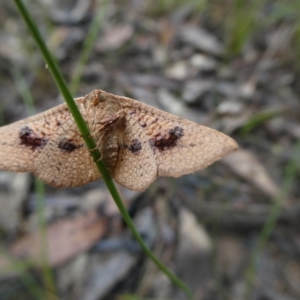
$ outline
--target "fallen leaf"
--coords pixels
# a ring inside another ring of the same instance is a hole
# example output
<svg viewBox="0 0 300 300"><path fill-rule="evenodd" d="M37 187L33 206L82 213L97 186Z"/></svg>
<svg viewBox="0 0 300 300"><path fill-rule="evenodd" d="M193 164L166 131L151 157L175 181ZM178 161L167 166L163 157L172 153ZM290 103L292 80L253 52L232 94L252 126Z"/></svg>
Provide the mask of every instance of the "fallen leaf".
<svg viewBox="0 0 300 300"><path fill-rule="evenodd" d="M259 189L267 195L273 198L277 196L279 192L279 188L269 175L267 171L263 165L249 150L240 149L239 150L229 155L223 159L223 163L227 164L234 172L245 179L250 182Z"/></svg>

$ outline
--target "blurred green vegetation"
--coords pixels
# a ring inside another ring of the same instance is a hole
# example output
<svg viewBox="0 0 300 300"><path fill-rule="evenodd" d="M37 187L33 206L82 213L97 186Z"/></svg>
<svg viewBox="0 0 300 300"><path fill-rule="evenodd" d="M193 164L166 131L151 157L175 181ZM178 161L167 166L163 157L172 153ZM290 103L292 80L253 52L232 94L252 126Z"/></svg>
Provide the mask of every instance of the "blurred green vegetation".
<svg viewBox="0 0 300 300"><path fill-rule="evenodd" d="M276 0L272 1L262 0L245 1L247 0L214 0L210 1L204 0L159 0L153 6L153 1L148 1L147 8L147 12L150 17L161 16L167 16L171 13L183 7L188 7L192 8L191 19L199 19L199 15L205 20L215 27L217 32L226 45L226 57L227 61L241 54L248 41L261 31L271 26L277 26L283 23L291 28L293 34L291 49L297 60L299 67L300 49L300 1ZM92 35L87 38L85 45L82 50L83 54L76 68L72 81L72 90L76 92L83 69L93 45L97 39L91 39ZM250 120L243 128L241 133L248 134L251 130L267 120L274 118L282 113L259 113ZM270 214L270 221L266 230L262 231L258 252L262 246L268 240L270 233L275 225L275 220L278 215L278 211L280 207L282 196L279 194L279 200L274 203L274 212ZM24 84L18 70L15 74L16 84L20 91L23 90L23 97L29 112L33 113L33 106L31 97L24 87ZM34 283L32 285L32 279L26 275L24 281L34 298L39 300L44 291L37 290ZM49 269L45 269L43 274L45 286L50 290L53 290L52 274ZM255 253L255 257L249 269L250 274L249 285L253 282L255 276L252 272L251 266L254 268L257 253ZM95 19L94 29L95 35L98 30L101 23L101 15L99 19ZM141 299L132 295L123 298L126 299ZM291 181L294 179L294 170L291 176L285 179ZM291 165L295 165L294 160L291 159ZM41 229L44 225L42 219L41 221ZM0 111L0 120L2 115Z"/></svg>
<svg viewBox="0 0 300 300"><path fill-rule="evenodd" d="M202 0L159 0L154 6L152 1L148 1L148 14L155 16L162 16L173 12L184 7L190 7L192 12L191 17L200 19L209 20L212 26L219 28L219 34L224 41L226 46L227 59L230 59L240 54L251 37L270 26L274 26L285 22L293 31L293 43L291 46L299 61L300 55L300 1L278 0L271 1L265 0L255 0L251 1L243 0L214 0L210 1Z"/></svg>

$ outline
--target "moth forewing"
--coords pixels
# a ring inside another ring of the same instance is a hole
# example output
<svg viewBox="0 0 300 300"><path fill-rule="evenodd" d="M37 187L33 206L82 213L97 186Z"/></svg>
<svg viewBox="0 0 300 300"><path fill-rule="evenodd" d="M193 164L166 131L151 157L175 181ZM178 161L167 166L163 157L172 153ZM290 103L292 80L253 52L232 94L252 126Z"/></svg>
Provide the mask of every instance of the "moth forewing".
<svg viewBox="0 0 300 300"><path fill-rule="evenodd" d="M102 157L115 180L132 190L144 190L159 176L170 176L177 177L203 168L238 148L236 142L224 134L215 130L175 116L132 99L111 94L101 90L96 90L85 96L75 99L83 116L89 127L98 147L102 153ZM0 169L18 172L32 172L48 184L57 187L67 187L81 185L100 178L98 171L70 113L66 105L62 104L40 114L0 128Z"/></svg>

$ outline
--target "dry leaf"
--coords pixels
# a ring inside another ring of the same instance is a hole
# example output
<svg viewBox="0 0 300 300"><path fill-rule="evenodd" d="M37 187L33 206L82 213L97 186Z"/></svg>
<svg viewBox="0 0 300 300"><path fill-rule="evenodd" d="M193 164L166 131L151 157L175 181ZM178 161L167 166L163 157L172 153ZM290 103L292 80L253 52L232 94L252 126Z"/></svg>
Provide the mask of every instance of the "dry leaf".
<svg viewBox="0 0 300 300"><path fill-rule="evenodd" d="M11 253L15 258L22 259L41 259L41 264L43 261L43 248L47 246L47 256L49 264L54 267L62 264L69 259L78 254L90 248L98 240L102 237L106 229L106 218L100 218L96 210L93 210L88 213L66 220L61 220L53 224L48 226L45 241L43 240L41 231L39 231L29 234L18 240L10 248ZM1 257L0 262L5 260ZM4 266L0 264L0 269Z"/></svg>
<svg viewBox="0 0 300 300"><path fill-rule="evenodd" d="M242 177L249 181L267 195L271 197L276 197L279 192L279 188L272 179L267 172L265 168L252 153L244 149L240 149L234 153L233 153L226 157L223 161L225 164L229 165L232 170Z"/></svg>

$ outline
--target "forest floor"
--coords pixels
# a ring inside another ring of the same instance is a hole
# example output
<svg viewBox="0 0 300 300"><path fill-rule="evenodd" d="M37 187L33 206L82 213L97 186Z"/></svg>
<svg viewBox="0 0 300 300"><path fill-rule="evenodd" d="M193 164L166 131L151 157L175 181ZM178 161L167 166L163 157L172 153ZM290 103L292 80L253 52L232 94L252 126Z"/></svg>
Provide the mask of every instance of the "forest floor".
<svg viewBox="0 0 300 300"><path fill-rule="evenodd" d="M126 96L223 132L235 139L239 145L239 150L204 170L177 179L160 177L144 193L132 192L120 187L121 195L140 232L155 254L191 288L196 299L216 299L295 300L300 298L300 188L299 183L300 93L300 50L299 3L283 1L158 1L154 4L150 1L125 0L121 1L49 1L41 0L36 3L28 1L28 8L53 54L74 96L83 96L95 89L102 89L113 94ZM185 299L185 295L170 283L143 254L123 222L103 182L97 181L82 187L70 189L55 189L41 184L30 174L17 174L0 171L0 223L2 243L0 261L0 299L79 299L85 300L108 299ZM44 61L17 10L11 1L0 4L0 124L4 125L58 105L63 101Z"/></svg>

